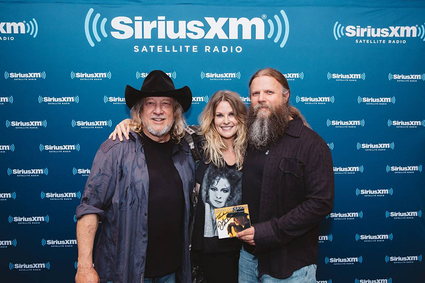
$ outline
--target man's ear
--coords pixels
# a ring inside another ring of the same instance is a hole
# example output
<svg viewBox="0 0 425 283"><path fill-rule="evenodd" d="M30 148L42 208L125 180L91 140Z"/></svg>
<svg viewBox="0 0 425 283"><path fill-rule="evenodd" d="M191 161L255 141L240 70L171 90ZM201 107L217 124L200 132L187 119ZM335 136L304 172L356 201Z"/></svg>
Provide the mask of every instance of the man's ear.
<svg viewBox="0 0 425 283"><path fill-rule="evenodd" d="M285 94L283 94L284 103L288 103L290 95L290 91L289 91Z"/></svg>

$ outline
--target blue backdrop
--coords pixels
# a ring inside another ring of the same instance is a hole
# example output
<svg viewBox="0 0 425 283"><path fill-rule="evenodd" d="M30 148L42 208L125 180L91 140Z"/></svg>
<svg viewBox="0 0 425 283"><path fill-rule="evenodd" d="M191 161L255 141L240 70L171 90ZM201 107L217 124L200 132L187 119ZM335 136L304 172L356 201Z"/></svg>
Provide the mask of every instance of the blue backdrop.
<svg viewBox="0 0 425 283"><path fill-rule="evenodd" d="M1 282L73 282L77 258L75 208L79 203L95 152L117 123L129 115L124 99L124 89L127 84L139 89L144 78L152 69L162 69L174 80L176 87L190 86L193 92L193 106L186 116L188 124L196 124L199 114L215 90L227 89L239 92L248 106L248 80L258 68L273 67L285 74L291 87L291 103L303 113L312 127L327 141L333 156L336 186L334 210L322 224L317 282L425 282L425 220L424 166L425 157L425 3L418 1L380 1L365 5L350 1L332 1L322 5L309 1L290 1L285 5L271 1L267 7L256 1L249 1L244 4L229 1L210 4L206 1L159 5L135 1L108 1L104 3L32 1L25 3L0 1L0 278Z"/></svg>

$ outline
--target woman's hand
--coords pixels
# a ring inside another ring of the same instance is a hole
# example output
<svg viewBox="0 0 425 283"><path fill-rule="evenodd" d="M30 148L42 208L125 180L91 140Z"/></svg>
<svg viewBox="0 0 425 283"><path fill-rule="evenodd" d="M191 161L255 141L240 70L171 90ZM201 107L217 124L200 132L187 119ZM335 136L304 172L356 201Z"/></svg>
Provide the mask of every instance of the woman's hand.
<svg viewBox="0 0 425 283"><path fill-rule="evenodd" d="M131 119L125 119L122 121L116 126L114 131L109 135L109 139L111 139L115 141L117 136L118 136L119 140L122 141L123 141L123 134L128 141L129 139L129 134L130 130L129 126L131 121Z"/></svg>

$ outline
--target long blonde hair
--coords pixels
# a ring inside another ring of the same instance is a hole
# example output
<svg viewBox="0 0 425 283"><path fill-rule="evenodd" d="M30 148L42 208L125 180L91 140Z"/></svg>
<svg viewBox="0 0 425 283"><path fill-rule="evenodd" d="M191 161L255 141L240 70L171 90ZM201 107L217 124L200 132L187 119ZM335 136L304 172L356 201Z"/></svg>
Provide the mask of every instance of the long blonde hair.
<svg viewBox="0 0 425 283"><path fill-rule="evenodd" d="M205 136L206 142L204 143L203 150L206 163L212 162L216 167L224 167L225 163L222 151L227 148L227 147L217 130L214 124L215 111L220 102L225 101L229 103L233 110L235 117L238 122L238 128L235 139L233 143L233 147L236 157L236 165L238 170L242 169L246 146L246 130L247 108L241 99L238 93L226 90L222 90L216 92L211 98L204 109L200 116L201 134Z"/></svg>
<svg viewBox="0 0 425 283"><path fill-rule="evenodd" d="M174 115L174 122L171 128L170 133L171 138L174 142L179 143L184 136L185 132L186 122L183 114L183 110L181 106L177 101L173 99ZM137 133L141 133L143 130L143 124L142 120L143 106L146 98L142 98L131 108L131 112L132 120L130 124L130 128Z"/></svg>

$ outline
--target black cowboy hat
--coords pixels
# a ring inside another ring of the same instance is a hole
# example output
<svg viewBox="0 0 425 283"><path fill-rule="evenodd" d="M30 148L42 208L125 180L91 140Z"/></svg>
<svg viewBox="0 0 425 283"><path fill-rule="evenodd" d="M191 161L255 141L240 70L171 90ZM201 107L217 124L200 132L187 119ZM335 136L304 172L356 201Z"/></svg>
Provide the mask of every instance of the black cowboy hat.
<svg viewBox="0 0 425 283"><path fill-rule="evenodd" d="M179 89L175 89L174 83L169 76L160 70L151 71L145 79L143 83L140 91L128 85L126 86L125 95L125 100L127 105L130 109L141 99L147 97L170 97L176 100L182 107L184 112L185 112L190 108L192 100L192 94L190 89L187 85Z"/></svg>

